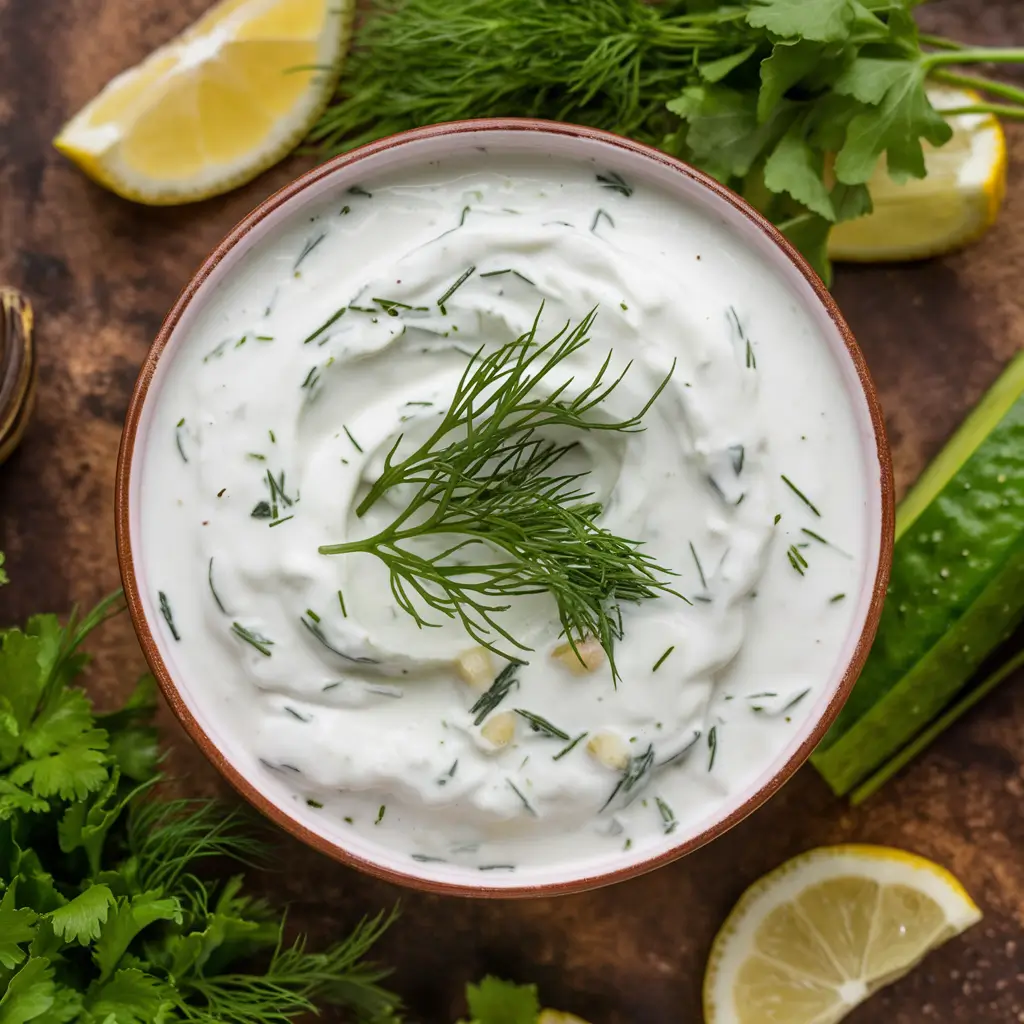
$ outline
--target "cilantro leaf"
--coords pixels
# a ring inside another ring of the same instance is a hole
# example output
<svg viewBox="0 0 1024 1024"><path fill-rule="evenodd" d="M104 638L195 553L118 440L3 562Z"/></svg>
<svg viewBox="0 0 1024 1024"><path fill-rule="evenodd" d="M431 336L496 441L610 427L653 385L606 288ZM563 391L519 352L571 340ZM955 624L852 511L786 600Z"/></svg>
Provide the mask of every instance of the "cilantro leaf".
<svg viewBox="0 0 1024 1024"><path fill-rule="evenodd" d="M68 942L77 942L82 945L88 945L100 936L103 924L107 921L111 905L115 904L115 898L106 884L94 884L61 907L51 913L50 920L55 933Z"/></svg>
<svg viewBox="0 0 1024 1024"><path fill-rule="evenodd" d="M871 213L874 208L868 188L865 184L849 185L838 183L832 188L831 197L836 223L857 218Z"/></svg>
<svg viewBox="0 0 1024 1024"><path fill-rule="evenodd" d="M36 758L55 753L64 746L78 739L93 728L94 722L91 705L84 692L78 689L60 689L54 691L23 737L23 747L31 757Z"/></svg>
<svg viewBox="0 0 1024 1024"><path fill-rule="evenodd" d="M535 1024L540 1011L540 1006L535 985L517 985L488 975L478 985L468 984L466 991L467 1003L475 1024Z"/></svg>
<svg viewBox="0 0 1024 1024"><path fill-rule="evenodd" d="M0 904L0 966L10 971L26 957L25 951L20 948L21 944L30 941L35 935L38 916L34 911L28 908L16 909L14 900L15 886L13 882L7 889Z"/></svg>
<svg viewBox="0 0 1024 1024"><path fill-rule="evenodd" d="M174 1004L174 990L163 981L136 968L118 970L109 981L94 986L87 997L86 1004L94 1020L108 1024L151 1024Z"/></svg>
<svg viewBox="0 0 1024 1024"><path fill-rule="evenodd" d="M41 813L50 809L47 801L33 795L0 777L0 821L8 820L18 813Z"/></svg>
<svg viewBox="0 0 1024 1024"><path fill-rule="evenodd" d="M886 153L890 177L899 182L911 177L924 178L926 171L920 138L924 138L933 145L940 146L952 137L952 128L932 106L926 95L924 85L925 71L919 66L907 61L903 74L889 86L879 107L867 110L854 117L849 124L845 143L836 158L834 167L837 179L846 184L860 184L869 180L882 153Z"/></svg>
<svg viewBox="0 0 1024 1024"><path fill-rule="evenodd" d="M824 158L822 153L813 149L805 139L803 125L798 122L780 141L767 160L764 170L764 182L766 187L774 192L787 194L797 201L828 221L834 221L836 217L828 189L823 178Z"/></svg>
<svg viewBox="0 0 1024 1024"><path fill-rule="evenodd" d="M764 28L775 35L785 38L801 37L808 40L824 42L844 40L848 37L855 21L855 10L851 0L755 0L745 19L754 28Z"/></svg>
<svg viewBox="0 0 1024 1024"><path fill-rule="evenodd" d="M43 645L38 638L29 636L19 630L11 630L4 634L0 646L0 694L4 699L5 725L0 734L0 768L8 766L17 758L21 746L20 735L28 726L34 714L45 683L45 678L40 670L39 661Z"/></svg>
<svg viewBox="0 0 1024 1024"><path fill-rule="evenodd" d="M112 974L131 943L140 932L156 921L173 921L179 925L182 921L182 908L176 897L165 898L158 892L149 891L129 898L118 898L114 909L102 926L99 937L93 949L93 960L100 969L100 981L104 981Z"/></svg>
<svg viewBox="0 0 1024 1024"><path fill-rule="evenodd" d="M59 752L46 757L25 762L11 772L11 781L18 785L31 784L33 793L42 797L58 796L65 800L82 800L91 792L101 787L107 779L106 755L102 752L106 745L106 734L100 730L96 730Z"/></svg>
<svg viewBox="0 0 1024 1024"><path fill-rule="evenodd" d="M48 959L39 957L31 957L9 981L6 991L0 1001L0 1024L24 1024L37 1018L53 1006L55 986L53 980L53 970Z"/></svg>
<svg viewBox="0 0 1024 1024"><path fill-rule="evenodd" d="M55 989L53 1002L49 1009L39 1016L32 1018L32 1024L69 1024L73 1021L80 1021L82 1010L82 997L76 990L65 985L58 984Z"/></svg>

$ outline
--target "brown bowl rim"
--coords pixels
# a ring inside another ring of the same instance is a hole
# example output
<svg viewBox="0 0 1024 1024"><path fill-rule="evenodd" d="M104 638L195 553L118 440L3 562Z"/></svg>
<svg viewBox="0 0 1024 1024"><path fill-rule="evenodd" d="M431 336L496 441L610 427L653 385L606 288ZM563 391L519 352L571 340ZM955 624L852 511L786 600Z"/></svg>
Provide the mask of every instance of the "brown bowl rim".
<svg viewBox="0 0 1024 1024"><path fill-rule="evenodd" d="M799 252L770 222L724 185L690 165L653 148L606 131L566 123L522 118L485 118L427 126L383 138L333 158L307 172L266 199L235 226L202 263L168 313L142 365L130 400L118 455L115 490L115 527L118 561L130 617L148 663L173 713L209 761L246 800L296 839L336 860L383 880L435 894L469 897L513 898L540 897L577 893L633 878L665 865L716 839L766 802L802 765L838 715L862 669L877 630L890 573L894 535L894 489L892 464L879 400L862 353L830 293ZM177 323L198 290L230 250L267 216L311 185L356 162L398 146L425 139L495 130L543 133L595 141L664 165L700 184L736 210L776 244L810 286L842 338L859 380L873 425L880 476L881 549L868 612L850 662L823 715L803 743L760 789L724 818L671 849L617 870L562 882L507 887L479 886L441 881L386 867L358 856L306 828L262 794L223 755L190 712L166 668L144 614L134 568L129 525L129 501L133 453L143 407L158 362Z"/></svg>

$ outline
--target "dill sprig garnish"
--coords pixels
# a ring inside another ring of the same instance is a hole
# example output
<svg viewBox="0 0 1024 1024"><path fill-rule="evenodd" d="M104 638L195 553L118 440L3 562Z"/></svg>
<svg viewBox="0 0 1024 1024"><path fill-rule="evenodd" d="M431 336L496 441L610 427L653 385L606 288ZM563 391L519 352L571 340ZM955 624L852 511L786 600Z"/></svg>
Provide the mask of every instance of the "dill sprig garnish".
<svg viewBox="0 0 1024 1024"><path fill-rule="evenodd" d="M616 192L628 198L633 195L633 190L617 172L608 171L603 174L597 174L596 179L600 186Z"/></svg>
<svg viewBox="0 0 1024 1024"><path fill-rule="evenodd" d="M620 792L627 796L632 792L639 789L647 780L650 773L654 767L654 751L653 744L650 744L642 755L631 758L617 784L601 809L602 811L606 809Z"/></svg>
<svg viewBox="0 0 1024 1024"><path fill-rule="evenodd" d="M513 661L500 672L492 684L478 699L470 709L470 714L475 714L474 725L479 726L486 718L505 698L514 686L518 687L519 683L515 671L525 663L517 661Z"/></svg>
<svg viewBox="0 0 1024 1024"><path fill-rule="evenodd" d="M162 591L158 591L158 595L160 610L175 641L180 641L181 638L174 621L173 615L167 595Z"/></svg>
<svg viewBox="0 0 1024 1024"><path fill-rule="evenodd" d="M805 575L805 571L808 566L808 562L796 545L791 545L787 550L787 556L790 563L794 570L801 576Z"/></svg>
<svg viewBox="0 0 1024 1024"><path fill-rule="evenodd" d="M540 432L550 428L635 432L671 377L671 369L639 411L623 420L595 419L589 414L616 389L630 365L616 379L609 379L610 353L591 381L570 398L571 378L554 385L547 382L563 362L587 344L596 309L574 327L568 324L544 344L536 341L540 310L529 332L485 356L481 348L471 356L451 402L431 436L407 457L396 459L401 435L385 458L384 469L355 510L361 517L393 487L418 485L407 506L392 523L371 537L319 547L320 554L372 553L387 565L395 602L423 627L437 624L427 618L427 608L460 622L476 642L508 660L516 660L497 646L503 640L521 650L529 650L498 621L514 596L551 593L565 634L572 645L594 636L606 651L616 678L612 646L618 630L618 604L675 593L663 577L673 575L642 550L640 543L619 537L597 523L604 507L579 485L586 473L558 474L555 464L576 445L550 442ZM409 544L423 537L451 539L438 554L422 554ZM466 564L468 554L498 557Z"/></svg>
<svg viewBox="0 0 1024 1024"><path fill-rule="evenodd" d="M678 824L675 814L671 807L660 797L656 797L655 800L662 820L664 833L667 834L674 832Z"/></svg>
<svg viewBox="0 0 1024 1024"><path fill-rule="evenodd" d="M530 725L532 730L552 738L568 741L570 738L569 734L542 717L524 709L514 708L515 713L525 719Z"/></svg>

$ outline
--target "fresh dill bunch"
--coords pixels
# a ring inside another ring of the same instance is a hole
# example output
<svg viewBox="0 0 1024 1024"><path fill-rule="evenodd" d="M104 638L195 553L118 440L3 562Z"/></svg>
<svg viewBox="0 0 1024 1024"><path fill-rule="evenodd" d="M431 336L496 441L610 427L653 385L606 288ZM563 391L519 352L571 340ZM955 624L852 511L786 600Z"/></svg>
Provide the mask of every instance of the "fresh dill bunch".
<svg viewBox="0 0 1024 1024"><path fill-rule="evenodd" d="M361 517L395 486L419 486L402 512L387 527L370 537L319 547L321 554L370 553L386 565L395 602L422 627L435 625L424 608L459 621L475 641L504 657L517 660L499 645L504 641L520 650L529 649L499 621L513 597L546 593L554 597L562 629L572 645L595 636L606 651L614 673L613 644L621 634L620 604L674 593L664 578L674 575L643 551L638 541L621 538L599 524L603 506L579 486L586 473L557 473L557 465L577 443L557 444L543 436L546 429L631 433L642 429L642 420L669 381L675 364L637 413L621 421L591 415L613 392L631 367L609 380L610 352L588 384L569 398L572 377L555 384L548 380L566 360L587 344L596 313L594 309L574 327L568 324L546 342L537 343L540 310L527 333L484 356L482 348L472 356L436 429L414 452L398 460L399 436L385 460L383 471L355 511ZM422 553L410 544L428 538L443 538L438 553ZM479 552L497 553L495 561L473 559Z"/></svg>
<svg viewBox="0 0 1024 1024"><path fill-rule="evenodd" d="M691 11L697 4L673 0L653 6L639 0L523 0L513 4L484 0L375 0L350 56L335 99L309 138L326 152L340 152L370 140L424 124L491 116L533 116L586 124L656 142L675 120L665 111L665 103L679 94L684 79L695 70L696 58L731 52L733 41L743 35L743 10Z"/></svg>

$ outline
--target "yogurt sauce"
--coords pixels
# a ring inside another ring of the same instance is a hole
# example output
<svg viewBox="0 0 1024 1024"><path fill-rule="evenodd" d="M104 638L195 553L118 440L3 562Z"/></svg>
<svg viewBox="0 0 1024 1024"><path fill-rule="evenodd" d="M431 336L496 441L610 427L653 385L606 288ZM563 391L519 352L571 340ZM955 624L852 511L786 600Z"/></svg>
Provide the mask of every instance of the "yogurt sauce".
<svg viewBox="0 0 1024 1024"><path fill-rule="evenodd" d="M781 279L709 213L591 163L481 152L371 181L296 217L246 255L191 323L159 385L140 487L141 562L164 648L203 716L227 742L261 763L266 785L288 793L302 821L324 819L363 848L478 871L509 872L632 849L645 856L692 832L778 760L836 671L856 620L870 537L856 417L817 328ZM400 454L432 431L474 349L505 344L529 329L543 301L538 340L598 309L590 340L546 384L582 388L610 352L615 374L631 366L598 415L625 418L638 411L676 361L671 379L635 434L596 430L579 436L588 487L604 505L601 525L636 541L675 574L678 593L623 607L616 687L606 660L590 673L551 654L564 640L549 598L517 599L506 616L512 633L528 645L509 692L486 717L469 710L508 662L484 656L466 683L455 663L474 644L454 622L424 630L395 605L383 564L370 554L324 555L317 548L375 532L396 516L409 494L389 495L360 520L353 509L401 433ZM520 710L544 719L557 733L534 729Z"/></svg>

